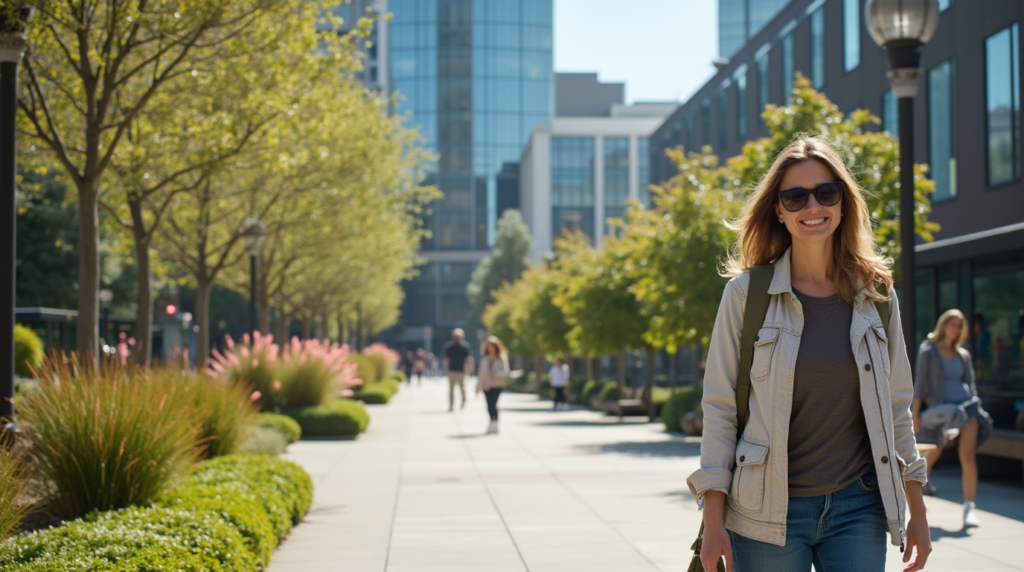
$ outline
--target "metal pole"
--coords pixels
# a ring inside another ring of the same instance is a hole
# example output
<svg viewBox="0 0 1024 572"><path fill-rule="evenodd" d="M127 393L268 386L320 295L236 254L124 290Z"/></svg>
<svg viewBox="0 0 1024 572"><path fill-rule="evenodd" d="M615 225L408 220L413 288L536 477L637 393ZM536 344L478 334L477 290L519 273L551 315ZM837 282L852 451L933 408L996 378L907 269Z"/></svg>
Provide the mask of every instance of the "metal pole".
<svg viewBox="0 0 1024 572"><path fill-rule="evenodd" d="M898 99L900 168L900 239L901 249L900 262L902 298L901 302L901 317L908 356L916 356L917 351L916 334L916 277L914 245L915 241L914 218L915 207L913 161L913 97L907 97ZM911 359L912 368L915 360Z"/></svg>
<svg viewBox="0 0 1024 572"><path fill-rule="evenodd" d="M3 48L0 63L0 420L6 419L13 423L15 386L14 379L15 270L16 250L16 141L17 81L18 65L25 49L24 36L18 34L2 33L0 39ZM4 425L3 431L14 430L12 426Z"/></svg>
<svg viewBox="0 0 1024 572"><path fill-rule="evenodd" d="M250 253L250 289L249 312L249 331L251 337L258 331L257 300L257 255Z"/></svg>

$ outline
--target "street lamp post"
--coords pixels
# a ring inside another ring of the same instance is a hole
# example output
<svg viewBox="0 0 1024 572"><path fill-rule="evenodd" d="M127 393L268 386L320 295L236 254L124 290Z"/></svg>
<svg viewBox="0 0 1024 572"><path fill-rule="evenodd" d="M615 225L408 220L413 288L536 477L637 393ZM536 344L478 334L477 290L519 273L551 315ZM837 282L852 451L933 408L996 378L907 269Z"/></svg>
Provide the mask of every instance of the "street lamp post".
<svg viewBox="0 0 1024 572"><path fill-rule="evenodd" d="M892 69L888 73L892 89L898 101L898 117L900 164L900 255L902 324L908 353L914 355L917 345L916 341L915 240L914 224L915 216L913 158L913 100L917 93L922 72L920 68L920 50L933 36L938 26L940 9L937 0L868 0L865 6L865 18L869 32L877 44L886 48Z"/></svg>
<svg viewBox="0 0 1024 572"><path fill-rule="evenodd" d="M249 312L249 332L252 337L258 329L257 302L257 267L260 250L267 234L266 226L255 215L251 215L243 221L243 233L250 256L250 289Z"/></svg>
<svg viewBox="0 0 1024 572"><path fill-rule="evenodd" d="M17 83L18 67L27 49L27 37L24 29L25 23L32 14L32 7L19 8L16 15L5 5L0 11L0 264L2 268L0 272L0 419L3 434L17 431L13 423L15 386L14 377L14 331L16 236L16 141Z"/></svg>

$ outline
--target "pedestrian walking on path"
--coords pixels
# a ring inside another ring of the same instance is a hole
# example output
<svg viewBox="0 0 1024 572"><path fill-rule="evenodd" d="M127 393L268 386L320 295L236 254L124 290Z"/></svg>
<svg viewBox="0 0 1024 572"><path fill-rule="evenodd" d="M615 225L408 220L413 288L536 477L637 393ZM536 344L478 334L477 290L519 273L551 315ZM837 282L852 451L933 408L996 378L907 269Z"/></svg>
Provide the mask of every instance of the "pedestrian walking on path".
<svg viewBox="0 0 1024 572"><path fill-rule="evenodd" d="M561 358L556 358L549 371L550 384L554 392L554 400L553 409L567 409L568 405L566 397L566 393L569 382L569 369L567 364L565 364Z"/></svg>
<svg viewBox="0 0 1024 572"><path fill-rule="evenodd" d="M941 315L934 330L920 346L917 361L914 399L912 406L913 423L919 442L934 443L937 447L928 453L926 458L929 471L940 458L944 447L958 437L958 451L962 474L962 484L964 499L963 519L965 527L981 525L974 508L978 481L976 451L993 433L993 420L983 409L976 390L975 374L970 353L962 345L967 333L966 320L961 310L951 309ZM926 494L937 494L935 486L928 482L925 489Z"/></svg>
<svg viewBox="0 0 1024 572"><path fill-rule="evenodd" d="M455 395L455 388L459 389L461 396L461 407L464 408L466 403L466 396L464 383L466 372L472 372L474 364L471 347L463 340L464 332L461 328L457 328L452 332L453 339L443 346L443 365L449 380L449 411L454 411Z"/></svg>
<svg viewBox="0 0 1024 572"><path fill-rule="evenodd" d="M509 366L505 348L497 337L491 336L485 341L477 375L478 379L476 390L477 394L483 392L486 399L490 422L486 434L498 434L498 416L497 403L509 372Z"/></svg>
<svg viewBox="0 0 1024 572"><path fill-rule="evenodd" d="M921 487L927 480L927 463L917 452L911 413L913 381L892 280L892 260L879 256L864 195L839 154L825 138L798 136L782 151L748 199L736 224L739 242L725 268L727 283L713 330L704 380L701 467L686 480L703 513L704 530L700 560L706 570L713 570L724 555L727 569L745 572L826 570L833 572L882 572L886 565L886 531L901 550L909 571L922 570L932 548ZM764 314L750 319L757 329L746 324L748 306ZM738 375L741 361L749 365L749 377ZM741 341L751 331L749 346Z"/></svg>

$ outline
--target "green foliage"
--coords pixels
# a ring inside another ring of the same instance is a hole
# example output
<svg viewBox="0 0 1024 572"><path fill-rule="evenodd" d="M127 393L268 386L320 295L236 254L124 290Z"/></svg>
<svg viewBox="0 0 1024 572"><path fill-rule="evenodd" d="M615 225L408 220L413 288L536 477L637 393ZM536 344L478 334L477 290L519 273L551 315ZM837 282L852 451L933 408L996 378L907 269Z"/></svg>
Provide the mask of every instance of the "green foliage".
<svg viewBox="0 0 1024 572"><path fill-rule="evenodd" d="M393 395L398 393L400 389L400 384L393 379L388 379L377 383L375 386L386 388Z"/></svg>
<svg viewBox="0 0 1024 572"><path fill-rule="evenodd" d="M585 404L589 404L592 399L596 397L600 397L606 387L617 386L615 381L608 380L604 381L598 380L588 380L584 385L581 391L581 401Z"/></svg>
<svg viewBox="0 0 1024 572"><path fill-rule="evenodd" d="M515 282L529 266L530 251L533 247L532 236L519 211L515 209L507 209L498 221L495 233L495 246L492 252L480 262L474 271L466 290L469 307L466 319L466 332L475 332L484 327L485 308L495 300L493 293L505 284ZM488 328L489 333L505 340L511 338L504 338Z"/></svg>
<svg viewBox="0 0 1024 572"><path fill-rule="evenodd" d="M21 497L26 488L28 475L23 460L5 443L0 443L0 542L17 531L28 510Z"/></svg>
<svg viewBox="0 0 1024 572"><path fill-rule="evenodd" d="M388 403L393 395L393 393L389 388L384 386L383 382L359 389L355 392L354 399L361 401L366 404L384 404Z"/></svg>
<svg viewBox="0 0 1024 572"><path fill-rule="evenodd" d="M296 464L270 457L256 456L228 456L205 462L157 506L96 513L58 527L21 535L0 545L0 569L13 572L84 572L88 571L131 572L143 570L208 571L245 571L263 569L281 536L307 511L312 499L312 481Z"/></svg>
<svg viewBox="0 0 1024 572"><path fill-rule="evenodd" d="M256 420L257 427L266 428L276 431L283 436L288 444L298 441L301 437L301 428L295 420L285 415L270 413L261 413Z"/></svg>
<svg viewBox="0 0 1024 572"><path fill-rule="evenodd" d="M385 354L375 353L364 353L361 355L373 365L373 383L377 383L386 379L393 373L393 366Z"/></svg>
<svg viewBox="0 0 1024 572"><path fill-rule="evenodd" d="M166 378L161 383L166 385L181 384L191 396L191 404L194 408L200 428L200 457L204 459L232 454L237 452L256 422L258 413L250 399L248 389L242 385L203 375L195 376L169 370L154 370L152 376Z"/></svg>
<svg viewBox="0 0 1024 572"><path fill-rule="evenodd" d="M406 380L406 377L403 371L396 371L390 376L395 382L400 383Z"/></svg>
<svg viewBox="0 0 1024 572"><path fill-rule="evenodd" d="M109 510L147 503L159 497L185 472L200 453L197 443L201 422L193 408L193 397L184 385L165 375L146 375L143 371L131 368L113 368L100 372L73 359L69 362L46 360L40 371L38 393L28 395L19 405L21 426L30 445L28 452L35 474L45 485L45 499L56 513L65 518L76 518L95 510Z"/></svg>
<svg viewBox="0 0 1024 572"><path fill-rule="evenodd" d="M14 325L14 342L15 374L22 377L32 377L32 371L41 365L44 355L44 346L40 338L30 329L19 324Z"/></svg>
<svg viewBox="0 0 1024 572"><path fill-rule="evenodd" d="M277 456L285 452L288 444L286 437L276 430L265 427L256 427L241 444L238 450L238 454L264 455Z"/></svg>
<svg viewBox="0 0 1024 572"><path fill-rule="evenodd" d="M668 431L681 432L680 425L683 416L687 413L695 410L700 405L702 394L693 387L685 387L676 391L665 403L662 409L661 416L662 421Z"/></svg>
<svg viewBox="0 0 1024 572"><path fill-rule="evenodd" d="M617 382L609 381L604 384L600 391L599 398L601 402L616 401L625 397L619 389Z"/></svg>
<svg viewBox="0 0 1024 572"><path fill-rule="evenodd" d="M303 435L310 436L354 436L363 431L368 427L370 419L363 405L357 401L341 399L327 402L317 406L286 410L282 412L296 420L301 426Z"/></svg>
<svg viewBox="0 0 1024 572"><path fill-rule="evenodd" d="M357 365L358 377L363 380L365 386L375 383L379 380L377 365L375 361L367 356L361 354L353 353L349 355L349 360Z"/></svg>
<svg viewBox="0 0 1024 572"><path fill-rule="evenodd" d="M580 398L587 383L591 381L584 378L578 378L571 381L568 387L567 391L568 395L575 396L578 398Z"/></svg>
<svg viewBox="0 0 1024 572"><path fill-rule="evenodd" d="M79 233L77 202L71 197L67 186L50 172L28 168L24 152L19 152L19 183L17 188L16 263L16 306L21 307L48 307L70 309L76 307L77 299Z"/></svg>

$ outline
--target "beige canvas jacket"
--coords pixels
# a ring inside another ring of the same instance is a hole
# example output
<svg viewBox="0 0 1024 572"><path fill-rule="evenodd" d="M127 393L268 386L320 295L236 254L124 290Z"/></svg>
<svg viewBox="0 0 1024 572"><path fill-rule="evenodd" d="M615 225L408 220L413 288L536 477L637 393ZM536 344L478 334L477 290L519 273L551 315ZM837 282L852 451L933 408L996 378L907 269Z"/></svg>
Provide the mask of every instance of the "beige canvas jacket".
<svg viewBox="0 0 1024 572"><path fill-rule="evenodd" d="M477 391L486 391L490 389L503 388L509 373L509 366L507 356L500 356L500 359L493 359L486 356L482 356L479 361L477 377Z"/></svg>
<svg viewBox="0 0 1024 572"><path fill-rule="evenodd" d="M735 393L743 317L750 277L747 272L727 282L711 339L704 381L701 467L686 480L701 509L706 491L715 490L727 493L726 528L749 538L778 545L785 545L788 502L788 438L795 366L800 345L803 322L802 305L793 294L790 281L791 250L776 263L768 310L755 344L751 371L750 414L742 436L737 440L736 400ZM893 293L888 334L873 302L861 291L855 298L850 334L851 346L860 373L860 395L892 544L904 544L906 504L903 481L927 482L926 461L917 453L910 409L913 393L913 382L902 330L898 303Z"/></svg>

